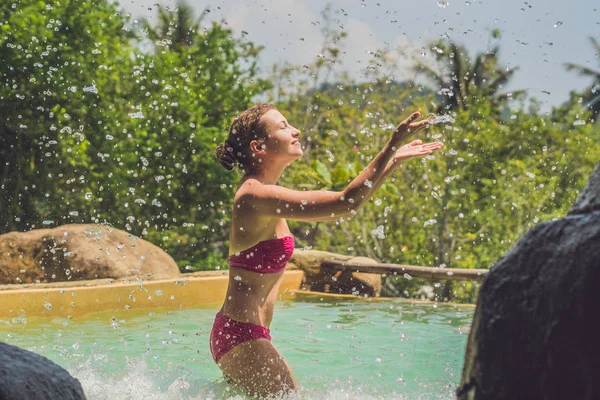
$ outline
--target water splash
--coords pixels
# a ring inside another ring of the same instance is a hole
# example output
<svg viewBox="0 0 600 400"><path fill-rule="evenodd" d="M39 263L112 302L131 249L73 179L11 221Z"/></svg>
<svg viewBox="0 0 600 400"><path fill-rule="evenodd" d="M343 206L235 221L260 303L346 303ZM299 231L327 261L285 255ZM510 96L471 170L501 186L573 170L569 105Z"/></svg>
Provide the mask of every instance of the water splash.
<svg viewBox="0 0 600 400"><path fill-rule="evenodd" d="M131 362L127 373L117 377L107 378L105 374L89 364L80 366L77 370L71 371L72 375L80 381L88 400L112 399L135 400L157 400L204 399L215 400L219 399L238 400L243 400L247 398L239 389L231 385L222 377L211 380L197 379L192 371L186 371L184 376L176 377L174 373L167 379L159 380L158 373L141 360ZM320 398L335 400L349 399L364 400L381 400L396 399L400 400L417 399L446 399L452 397L454 388L449 388L446 392L432 395L428 388L424 388L424 394L418 395L385 391L375 385L355 384L351 379L344 381L333 379L320 388L301 387L295 392L280 399L285 400L309 400ZM401 376L398 381L401 385L404 380Z"/></svg>
<svg viewBox="0 0 600 400"><path fill-rule="evenodd" d="M450 116L446 114L447 115L432 115L428 117L428 120L430 124L449 123L454 123L455 119Z"/></svg>

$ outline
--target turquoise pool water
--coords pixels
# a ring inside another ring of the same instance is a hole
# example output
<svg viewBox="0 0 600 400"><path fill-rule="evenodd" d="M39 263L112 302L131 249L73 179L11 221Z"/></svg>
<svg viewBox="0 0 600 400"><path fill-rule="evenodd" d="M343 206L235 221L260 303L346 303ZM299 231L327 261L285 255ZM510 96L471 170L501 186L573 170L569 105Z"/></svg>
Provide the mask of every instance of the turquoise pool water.
<svg viewBox="0 0 600 400"><path fill-rule="evenodd" d="M416 304L400 301L355 301L317 300L309 301L287 301L278 303L271 331L275 345L289 362L303 389L291 399L454 399L454 391L459 382L467 336L461 329L470 325L474 308L437 304ZM194 309L174 312L121 312L116 316L110 313L98 314L77 320L51 319L3 321L0 325L0 340L42 354L66 368L79 379L89 399L244 399L241 394L229 386L212 360L208 347L208 337L215 310Z"/></svg>

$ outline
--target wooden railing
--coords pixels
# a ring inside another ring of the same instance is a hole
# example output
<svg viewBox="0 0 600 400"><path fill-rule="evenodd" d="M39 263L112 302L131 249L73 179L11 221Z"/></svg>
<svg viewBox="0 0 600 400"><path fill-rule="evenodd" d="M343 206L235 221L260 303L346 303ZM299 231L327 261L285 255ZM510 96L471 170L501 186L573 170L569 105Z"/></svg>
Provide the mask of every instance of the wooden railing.
<svg viewBox="0 0 600 400"><path fill-rule="evenodd" d="M407 273L411 277L426 278L436 280L467 280L482 281L488 270L484 269L468 269L448 268L413 266L406 265L381 263L373 264L367 264L353 263L338 261L324 261L320 264L322 269L328 271L342 271L349 270L358 272L379 274L398 275L402 276Z"/></svg>

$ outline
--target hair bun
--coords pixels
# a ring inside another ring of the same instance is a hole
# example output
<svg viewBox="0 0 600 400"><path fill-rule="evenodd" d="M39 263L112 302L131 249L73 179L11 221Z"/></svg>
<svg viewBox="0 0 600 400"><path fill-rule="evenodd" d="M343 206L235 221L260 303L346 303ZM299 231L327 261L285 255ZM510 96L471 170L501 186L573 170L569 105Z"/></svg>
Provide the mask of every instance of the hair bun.
<svg viewBox="0 0 600 400"><path fill-rule="evenodd" d="M233 170L238 163L233 152L233 148L226 144L221 144L215 149L216 157L219 162L225 169L229 170Z"/></svg>

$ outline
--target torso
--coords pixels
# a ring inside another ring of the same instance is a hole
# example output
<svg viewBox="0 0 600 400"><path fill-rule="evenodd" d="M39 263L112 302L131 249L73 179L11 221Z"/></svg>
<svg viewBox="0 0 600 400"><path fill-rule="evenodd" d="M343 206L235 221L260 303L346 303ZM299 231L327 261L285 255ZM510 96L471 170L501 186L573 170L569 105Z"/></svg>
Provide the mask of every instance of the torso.
<svg viewBox="0 0 600 400"><path fill-rule="evenodd" d="M238 268L230 268L229 277L229 283L225 301L221 310L224 315L238 321L269 327L272 320L274 307L279 287L283 276L283 272L273 273L260 273ZM250 248L262 241L280 238L291 235L289 228L285 219L279 218L262 218L234 202L232 217L232 224L230 238L230 256Z"/></svg>

